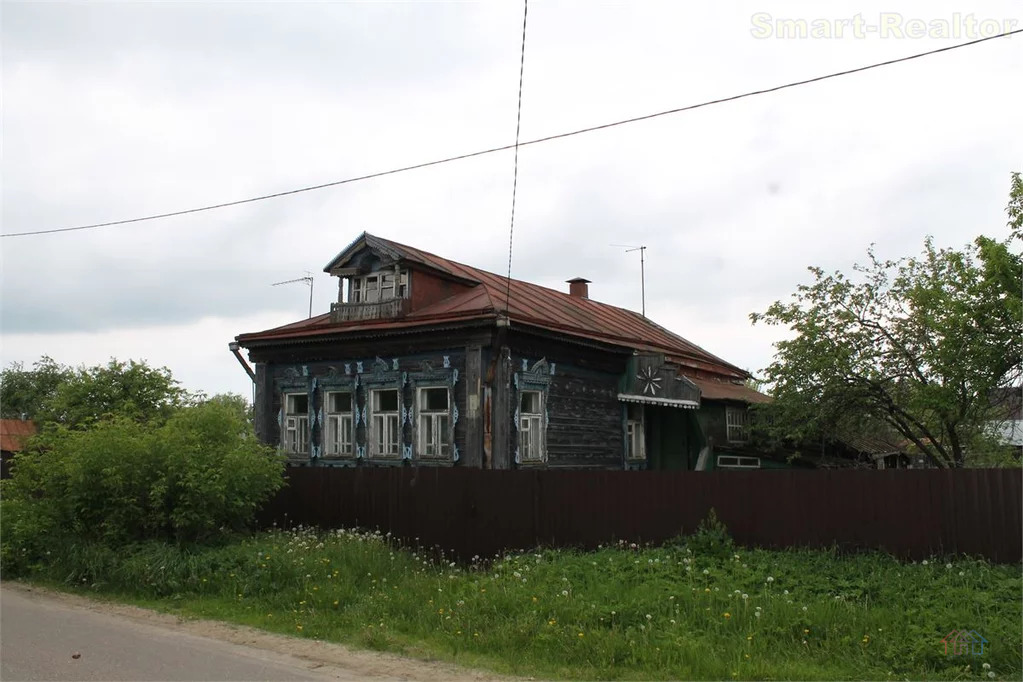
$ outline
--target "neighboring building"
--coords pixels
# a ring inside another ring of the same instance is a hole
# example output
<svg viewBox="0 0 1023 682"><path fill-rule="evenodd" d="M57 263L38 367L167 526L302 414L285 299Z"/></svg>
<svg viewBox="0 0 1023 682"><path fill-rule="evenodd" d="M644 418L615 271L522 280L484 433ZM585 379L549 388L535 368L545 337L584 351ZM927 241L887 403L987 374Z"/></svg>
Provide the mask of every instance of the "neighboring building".
<svg viewBox="0 0 1023 682"><path fill-rule="evenodd" d="M571 279L569 294L500 276L364 233L328 264L324 271L339 278L339 294L329 313L277 328L236 337L255 365L255 421L259 437L286 450L293 465L411 464L492 468L563 467L670 469L746 468L764 466L757 458L734 456L718 449L741 448L749 440L749 405L769 398L745 385L749 374L636 313L588 299L587 279Z"/></svg>
<svg viewBox="0 0 1023 682"><path fill-rule="evenodd" d="M1018 448L1023 447L1023 387L1016 386L998 389L992 393L991 403L998 418L991 425L997 436L1003 443Z"/></svg>
<svg viewBox="0 0 1023 682"><path fill-rule="evenodd" d="M10 463L13 456L24 448L28 438L38 432L33 421L17 419L1 419L0 424L0 478L10 478Z"/></svg>

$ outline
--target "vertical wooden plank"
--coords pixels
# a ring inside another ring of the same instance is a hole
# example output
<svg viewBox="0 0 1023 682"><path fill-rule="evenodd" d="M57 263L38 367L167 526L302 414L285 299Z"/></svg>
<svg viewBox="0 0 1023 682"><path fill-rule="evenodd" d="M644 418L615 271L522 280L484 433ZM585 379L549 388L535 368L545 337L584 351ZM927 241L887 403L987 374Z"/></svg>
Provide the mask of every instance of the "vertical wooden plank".
<svg viewBox="0 0 1023 682"><path fill-rule="evenodd" d="M483 444L483 402L482 379L482 348L478 345L466 346L464 388L466 396L465 435L465 440L461 454L461 462L463 466L474 468L481 468L483 460L482 452Z"/></svg>
<svg viewBox="0 0 1023 682"><path fill-rule="evenodd" d="M507 347L500 347L500 355L495 364L494 382L492 387L491 404L492 460L494 469L502 470L511 469L512 457L509 449L511 420L513 412L510 402L510 360Z"/></svg>
<svg viewBox="0 0 1023 682"><path fill-rule="evenodd" d="M275 418L271 413L273 392L272 379L272 373L268 371L266 363L256 363L254 368L256 389L255 393L256 397L253 407L254 428L258 439L265 443L269 443L272 435L271 420Z"/></svg>
<svg viewBox="0 0 1023 682"><path fill-rule="evenodd" d="M1023 481L1018 470L1007 469L997 471L1000 482L1002 497L994 513L1003 514L1006 521L1003 535L996 552L994 560L1004 562L1019 562L1023 557Z"/></svg>

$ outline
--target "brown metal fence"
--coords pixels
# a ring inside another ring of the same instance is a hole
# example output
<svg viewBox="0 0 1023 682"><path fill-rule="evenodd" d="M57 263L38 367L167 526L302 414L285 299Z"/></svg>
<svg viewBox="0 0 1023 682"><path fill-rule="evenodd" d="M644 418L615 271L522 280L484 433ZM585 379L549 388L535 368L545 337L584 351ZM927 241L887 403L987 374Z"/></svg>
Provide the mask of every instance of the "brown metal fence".
<svg viewBox="0 0 1023 682"><path fill-rule="evenodd" d="M453 468L290 468L288 486L262 511L262 523L374 528L408 542L441 548L463 558L491 556L503 550L548 546L589 548L619 540L658 543L694 530L712 507L738 544L763 547L834 546L847 550L879 548L901 557L920 559L936 554L970 554L1001 562L1017 562L1023 558L1023 479L1019 470L977 469L973 470L648 472L602 471L493 471Z"/></svg>

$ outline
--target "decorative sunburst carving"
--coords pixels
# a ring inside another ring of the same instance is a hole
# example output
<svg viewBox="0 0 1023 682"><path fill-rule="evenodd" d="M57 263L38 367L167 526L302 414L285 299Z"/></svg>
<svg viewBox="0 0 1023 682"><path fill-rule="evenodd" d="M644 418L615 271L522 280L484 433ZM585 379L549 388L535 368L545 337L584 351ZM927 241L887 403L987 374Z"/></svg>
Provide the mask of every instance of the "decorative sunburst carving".
<svg viewBox="0 0 1023 682"><path fill-rule="evenodd" d="M637 375L637 379L643 384L643 394L655 395L661 388L662 379L657 375L657 371L652 367L644 367Z"/></svg>

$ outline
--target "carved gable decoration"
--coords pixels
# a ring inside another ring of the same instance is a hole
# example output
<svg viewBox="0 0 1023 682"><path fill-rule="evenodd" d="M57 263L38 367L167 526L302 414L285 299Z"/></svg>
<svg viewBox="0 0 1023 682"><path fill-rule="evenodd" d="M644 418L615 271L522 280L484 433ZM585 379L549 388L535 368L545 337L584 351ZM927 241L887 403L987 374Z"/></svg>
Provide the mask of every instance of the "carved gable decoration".
<svg viewBox="0 0 1023 682"><path fill-rule="evenodd" d="M698 406L700 399L700 391L694 383L679 375L676 365L665 362L664 356L659 354L643 354L634 357L624 378L622 399L633 399L638 402L662 403L666 405L677 403L694 403Z"/></svg>

